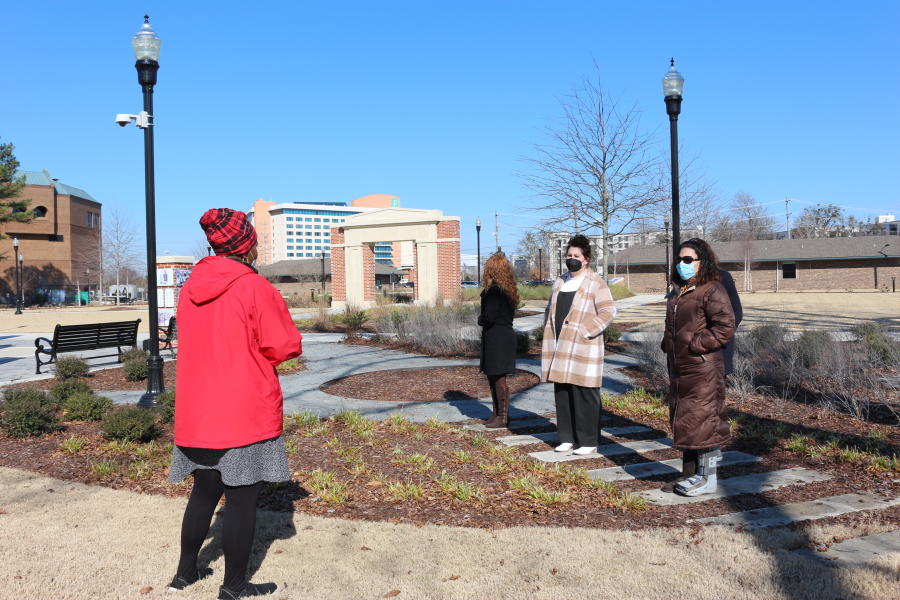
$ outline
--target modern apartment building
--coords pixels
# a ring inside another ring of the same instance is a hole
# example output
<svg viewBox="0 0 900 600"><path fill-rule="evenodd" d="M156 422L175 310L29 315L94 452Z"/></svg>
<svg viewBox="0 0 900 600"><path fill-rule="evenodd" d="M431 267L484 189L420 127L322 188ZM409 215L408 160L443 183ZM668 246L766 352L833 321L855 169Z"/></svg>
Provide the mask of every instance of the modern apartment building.
<svg viewBox="0 0 900 600"><path fill-rule="evenodd" d="M334 202L278 203L257 199L248 214L256 229L259 239L259 265L265 265L284 260L331 257L331 228L342 225L349 216L382 208L399 207L399 199L394 196L383 194L375 194L358 198L350 203ZM404 259L412 266L412 253L411 248L406 251L404 244L411 246L411 242L385 242L375 245L374 249L376 262L397 267L405 266Z"/></svg>

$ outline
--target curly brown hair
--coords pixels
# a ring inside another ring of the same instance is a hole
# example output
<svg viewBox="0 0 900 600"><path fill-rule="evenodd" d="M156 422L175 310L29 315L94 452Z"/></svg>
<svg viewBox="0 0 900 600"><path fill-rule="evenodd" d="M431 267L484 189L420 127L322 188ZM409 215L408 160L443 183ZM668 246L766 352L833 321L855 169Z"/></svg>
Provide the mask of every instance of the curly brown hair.
<svg viewBox="0 0 900 600"><path fill-rule="evenodd" d="M707 242L698 238L692 238L680 244L678 253L676 253L671 275L673 282L678 285L683 285L686 283L681 277L677 269L680 251L684 248L691 248L696 252L700 261L700 271L689 281L693 284L698 286L709 281L718 281L720 278L718 260L716 254Z"/></svg>
<svg viewBox="0 0 900 600"><path fill-rule="evenodd" d="M485 263L483 271L483 288L486 292L491 286L495 285L499 286L506 295L514 311L518 307L519 301L519 296L516 284L515 276L511 265L503 252L499 251L490 256Z"/></svg>

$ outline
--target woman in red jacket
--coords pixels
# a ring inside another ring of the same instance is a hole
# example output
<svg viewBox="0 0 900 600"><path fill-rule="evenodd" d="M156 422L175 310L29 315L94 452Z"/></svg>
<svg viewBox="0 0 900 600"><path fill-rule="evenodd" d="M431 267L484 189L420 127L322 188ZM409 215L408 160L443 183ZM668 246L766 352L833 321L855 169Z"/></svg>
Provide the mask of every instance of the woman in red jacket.
<svg viewBox="0 0 900 600"><path fill-rule="evenodd" d="M192 473L195 479L182 524L180 562L170 588L178 591L200 579L197 563L199 551L210 527L213 512L224 493L226 500L222 543L225 559L224 583L220 588L218 598L228 600L272 593L276 584L250 584L245 577L255 530L256 503L264 481L277 482L291 479L282 435L282 395L275 366L301 353L301 338L280 295L252 266L257 256L257 235L244 213L228 209L210 209L199 221L216 256L201 259L182 289L178 305L179 343L174 433L176 438L168 481L177 483Z"/></svg>

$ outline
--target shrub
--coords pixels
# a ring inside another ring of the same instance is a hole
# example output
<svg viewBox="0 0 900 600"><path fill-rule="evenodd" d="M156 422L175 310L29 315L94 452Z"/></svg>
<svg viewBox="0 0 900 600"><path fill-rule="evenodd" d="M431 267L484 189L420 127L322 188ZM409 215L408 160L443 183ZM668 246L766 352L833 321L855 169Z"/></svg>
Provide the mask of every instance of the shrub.
<svg viewBox="0 0 900 600"><path fill-rule="evenodd" d="M519 354L525 354L529 352L531 345L531 340L529 332L516 331L516 338L517 342L516 353Z"/></svg>
<svg viewBox="0 0 900 600"><path fill-rule="evenodd" d="M141 348L133 348L122 353L121 357L123 362L127 362L133 360L141 360L146 361L149 357L149 353Z"/></svg>
<svg viewBox="0 0 900 600"><path fill-rule="evenodd" d="M480 333L477 329L476 322L480 307L473 303L450 303L443 306L416 306L380 311L374 316L379 331L395 334L399 340L416 345L422 352L443 355L457 355L478 352L480 348Z"/></svg>
<svg viewBox="0 0 900 600"><path fill-rule="evenodd" d="M44 391L31 389L11 389L4 392L4 400L0 406L0 427L11 437L39 436L58 429L58 420L54 412L52 402Z"/></svg>
<svg viewBox="0 0 900 600"><path fill-rule="evenodd" d="M148 375L148 365L145 359L136 359L127 361L123 365L123 371L125 380L130 381L139 381L147 379Z"/></svg>
<svg viewBox="0 0 900 600"><path fill-rule="evenodd" d="M175 407L175 392L170 390L159 395L157 399L161 421L164 423L171 423L174 421Z"/></svg>
<svg viewBox="0 0 900 600"><path fill-rule="evenodd" d="M66 380L88 376L89 372L89 367L85 360L78 357L57 358L56 365L55 378L59 380Z"/></svg>
<svg viewBox="0 0 900 600"><path fill-rule="evenodd" d="M828 332L820 330L808 330L803 332L797 340L797 344L800 360L806 368L811 368L819 362L823 354L833 342L832 338Z"/></svg>
<svg viewBox="0 0 900 600"><path fill-rule="evenodd" d="M756 349L773 349L780 345L784 342L786 331L784 327L778 324L762 324L751 330L750 335L752 341Z"/></svg>
<svg viewBox="0 0 900 600"><path fill-rule="evenodd" d="M58 382L51 386L50 391L50 398L58 404L64 403L67 399L73 395L81 393L92 393L89 387L82 379L67 379Z"/></svg>
<svg viewBox="0 0 900 600"><path fill-rule="evenodd" d="M154 413L137 406L128 406L108 412L104 417L101 426L104 436L109 439L125 441L149 441L155 438L159 432L156 426L156 419Z"/></svg>
<svg viewBox="0 0 900 600"><path fill-rule="evenodd" d="M364 310L357 310L348 306L344 313L340 317L340 321L345 326L347 337L350 337L360 330L364 324L368 319L368 313Z"/></svg>
<svg viewBox="0 0 900 600"><path fill-rule="evenodd" d="M96 395L89 391L85 392L79 392L71 395L61 402L64 411L67 418L71 420L92 421L100 421L106 413L112 406L112 401L108 398Z"/></svg>
<svg viewBox="0 0 900 600"><path fill-rule="evenodd" d="M854 328L854 332L857 336L864 347L871 360L879 365L892 366L900 363L900 344L893 341L877 323L868 322L860 325Z"/></svg>
<svg viewBox="0 0 900 600"><path fill-rule="evenodd" d="M622 331L613 323L609 323L611 324L604 330L604 338L605 342L615 342L620 340L622 335Z"/></svg>

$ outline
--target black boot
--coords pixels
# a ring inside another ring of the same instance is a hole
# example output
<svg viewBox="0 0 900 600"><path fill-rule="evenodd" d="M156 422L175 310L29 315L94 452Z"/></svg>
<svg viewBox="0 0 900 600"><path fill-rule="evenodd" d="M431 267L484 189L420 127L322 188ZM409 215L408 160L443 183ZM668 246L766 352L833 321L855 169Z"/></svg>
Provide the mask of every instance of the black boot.
<svg viewBox="0 0 900 600"><path fill-rule="evenodd" d="M490 429L507 427L509 420L508 414L509 406L509 394L506 376L501 376L495 381L496 395L496 399L494 415L485 423L485 427Z"/></svg>
<svg viewBox="0 0 900 600"><path fill-rule="evenodd" d="M683 450L683 458L682 475L678 478L662 486L661 491L668 493L674 493L675 487L678 483L686 480L690 477L696 474L698 465L698 450Z"/></svg>

